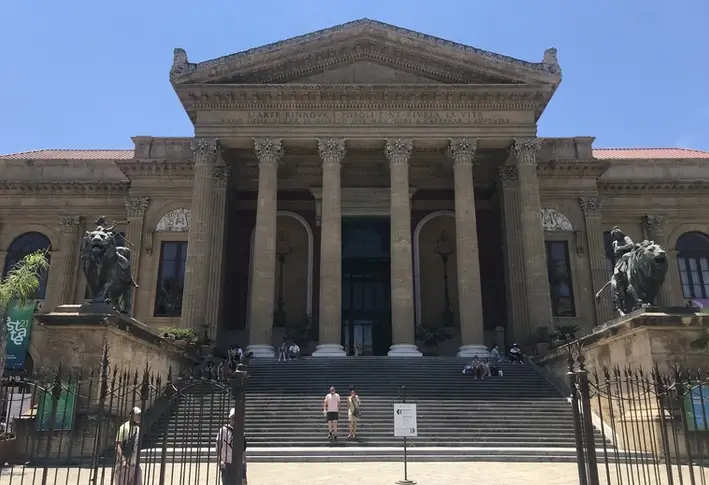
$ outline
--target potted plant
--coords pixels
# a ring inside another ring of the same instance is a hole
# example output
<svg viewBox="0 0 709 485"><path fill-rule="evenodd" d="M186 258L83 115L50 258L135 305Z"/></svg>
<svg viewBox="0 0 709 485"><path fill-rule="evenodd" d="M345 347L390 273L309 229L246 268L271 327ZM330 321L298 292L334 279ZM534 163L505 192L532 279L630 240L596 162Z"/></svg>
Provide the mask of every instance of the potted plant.
<svg viewBox="0 0 709 485"><path fill-rule="evenodd" d="M537 327L536 344L536 356L542 357L546 356L548 353L551 341L551 333L548 327Z"/></svg>
<svg viewBox="0 0 709 485"><path fill-rule="evenodd" d="M167 327L160 328L160 335L167 340L183 348L192 348L196 346L199 339L194 329L189 328Z"/></svg>
<svg viewBox="0 0 709 485"><path fill-rule="evenodd" d="M14 434L5 432L0 432L0 464L11 463L13 455L15 450L14 450L16 439Z"/></svg>
<svg viewBox="0 0 709 485"><path fill-rule="evenodd" d="M555 327L551 332L551 348L555 348L565 344L577 338L577 334L579 329L577 325L571 324L561 325Z"/></svg>

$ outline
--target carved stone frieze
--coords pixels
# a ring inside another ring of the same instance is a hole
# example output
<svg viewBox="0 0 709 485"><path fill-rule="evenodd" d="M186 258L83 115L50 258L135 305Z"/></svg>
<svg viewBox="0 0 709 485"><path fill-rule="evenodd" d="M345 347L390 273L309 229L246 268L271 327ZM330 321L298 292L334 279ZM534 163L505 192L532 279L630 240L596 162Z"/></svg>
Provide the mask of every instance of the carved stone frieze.
<svg viewBox="0 0 709 485"><path fill-rule="evenodd" d="M180 160L176 161L168 160L132 160L130 161L117 163L120 170L129 180L142 179L194 179L194 168L193 163L189 160Z"/></svg>
<svg viewBox="0 0 709 485"><path fill-rule="evenodd" d="M603 194L644 194L667 195L675 196L680 193L683 197L694 196L705 197L709 196L709 184L705 181L694 182L688 181L643 181L641 182L633 181L611 182L599 181L598 184L599 191Z"/></svg>
<svg viewBox="0 0 709 485"><path fill-rule="evenodd" d="M162 216L156 225L155 230L157 232L188 232L191 224L191 210L183 208L178 208L168 212Z"/></svg>
<svg viewBox="0 0 709 485"><path fill-rule="evenodd" d="M538 138L515 138L512 146L512 150L516 159L520 165L527 165L536 166L537 161L535 156L542 145L542 140Z"/></svg>
<svg viewBox="0 0 709 485"><path fill-rule="evenodd" d="M457 138L455 139L449 139L449 143L447 149L447 156L453 160L454 164L459 164L472 165L475 155L478 143L478 139L472 138Z"/></svg>
<svg viewBox="0 0 709 485"><path fill-rule="evenodd" d="M191 148L193 152L194 164L213 164L216 162L219 151L219 143L217 139L213 138L194 138L191 142Z"/></svg>
<svg viewBox="0 0 709 485"><path fill-rule="evenodd" d="M387 139L385 146L385 154L391 165L407 164L413 148L413 139Z"/></svg>
<svg viewBox="0 0 709 485"><path fill-rule="evenodd" d="M284 152L281 138L254 138L253 142L254 144L254 149L260 164L268 165L273 164L277 164L281 161Z"/></svg>
<svg viewBox="0 0 709 485"><path fill-rule="evenodd" d="M25 181L0 181L0 197L14 196L53 197L91 197L103 198L122 197L127 194L129 184L124 182L81 182L77 181L57 182Z"/></svg>
<svg viewBox="0 0 709 485"><path fill-rule="evenodd" d="M346 153L346 139L334 139L330 138L328 139L318 139L318 151L323 164L329 163L332 164L340 164Z"/></svg>
<svg viewBox="0 0 709 485"><path fill-rule="evenodd" d="M497 167L497 171L498 177L504 188L505 187L516 187L518 180L518 175L517 166L504 165Z"/></svg>
<svg viewBox="0 0 709 485"><path fill-rule="evenodd" d="M142 218L149 205L150 201L150 197L146 196L136 196L132 197L128 197L124 199L125 205L126 215L129 217L138 217Z"/></svg>
<svg viewBox="0 0 709 485"><path fill-rule="evenodd" d="M222 188L226 187L229 179L230 173L230 167L226 166L218 166L213 168L213 186L216 188Z"/></svg>
<svg viewBox="0 0 709 485"><path fill-rule="evenodd" d="M602 175L607 169L609 165L608 162L593 160L563 160L543 161L537 160L537 170L540 176L546 178L562 179L575 178L583 178L587 177L596 179Z"/></svg>
<svg viewBox="0 0 709 485"><path fill-rule="evenodd" d="M602 198L596 197L580 197L579 202L583 211L585 217L601 217L603 202Z"/></svg>
<svg viewBox="0 0 709 485"><path fill-rule="evenodd" d="M573 232L574 230L572 223L564 214L557 210L549 208L542 208L540 212L541 223L544 231L555 232Z"/></svg>
<svg viewBox="0 0 709 485"><path fill-rule="evenodd" d="M190 86L188 91L178 93L184 106L198 110L238 109L287 108L296 109L339 108L370 110L412 109L429 110L434 106L442 110L524 110L537 109L547 104L549 95L533 87L522 85L497 85L492 93L488 85L422 85L418 84L400 85L364 84L354 90L350 84L242 85L229 85L212 85ZM494 118L488 119L482 118L481 123L500 124L505 118Z"/></svg>
<svg viewBox="0 0 709 485"><path fill-rule="evenodd" d="M63 216L60 220L60 226L63 233L74 234L78 232L81 226L82 222L82 216Z"/></svg>

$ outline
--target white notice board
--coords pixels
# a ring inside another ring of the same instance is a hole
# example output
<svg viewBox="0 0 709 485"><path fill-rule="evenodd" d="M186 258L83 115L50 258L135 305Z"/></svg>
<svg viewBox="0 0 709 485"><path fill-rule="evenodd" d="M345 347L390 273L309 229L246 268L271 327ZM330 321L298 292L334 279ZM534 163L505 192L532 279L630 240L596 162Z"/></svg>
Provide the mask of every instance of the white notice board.
<svg viewBox="0 0 709 485"><path fill-rule="evenodd" d="M406 403L396 403L394 406L394 437L417 437L418 433L417 420L417 409L416 404Z"/></svg>

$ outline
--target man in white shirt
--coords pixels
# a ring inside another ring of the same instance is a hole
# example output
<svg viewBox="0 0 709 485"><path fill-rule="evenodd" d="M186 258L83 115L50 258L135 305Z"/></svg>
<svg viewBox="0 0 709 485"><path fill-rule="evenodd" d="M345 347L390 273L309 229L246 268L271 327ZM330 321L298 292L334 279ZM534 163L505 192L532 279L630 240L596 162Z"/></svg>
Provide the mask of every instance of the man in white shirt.
<svg viewBox="0 0 709 485"><path fill-rule="evenodd" d="M229 412L228 417L229 423L219 429L216 439L216 447L218 462L222 480L222 485L237 485L236 477L233 476L234 472L232 465L234 435L235 410L233 407ZM245 436L243 442L242 462L243 466L242 479L242 485L247 485L247 478L245 457L246 441Z"/></svg>
<svg viewBox="0 0 709 485"><path fill-rule="evenodd" d="M113 475L113 480L115 485L142 485L142 473L137 461L139 451L140 431L140 426L142 412L140 408L134 407L131 412L130 418L120 426L117 432L115 442L115 454L116 460Z"/></svg>
<svg viewBox="0 0 709 485"><path fill-rule="evenodd" d="M334 385L325 397L323 405L323 413L325 414L328 428L328 438L335 440L337 440L338 421L339 419L340 396L336 391Z"/></svg>

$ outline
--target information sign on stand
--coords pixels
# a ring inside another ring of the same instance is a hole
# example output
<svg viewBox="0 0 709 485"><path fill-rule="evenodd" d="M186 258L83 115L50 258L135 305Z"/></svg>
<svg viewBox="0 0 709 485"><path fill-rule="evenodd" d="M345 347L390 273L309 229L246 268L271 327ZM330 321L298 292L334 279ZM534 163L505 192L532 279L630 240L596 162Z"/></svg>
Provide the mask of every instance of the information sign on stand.
<svg viewBox="0 0 709 485"><path fill-rule="evenodd" d="M406 403L405 388L402 387L402 398L403 402L394 404L394 437L403 437L404 467L404 479L396 482L400 485L413 485L416 483L408 479L407 438L418 436L417 417L417 408L415 403Z"/></svg>
<svg viewBox="0 0 709 485"><path fill-rule="evenodd" d="M416 404L412 403L396 403L394 406L394 436L406 438L418 436L417 419L417 411Z"/></svg>

